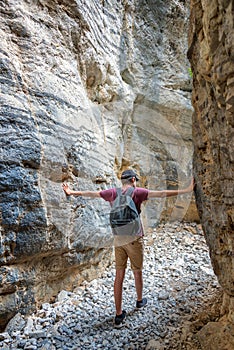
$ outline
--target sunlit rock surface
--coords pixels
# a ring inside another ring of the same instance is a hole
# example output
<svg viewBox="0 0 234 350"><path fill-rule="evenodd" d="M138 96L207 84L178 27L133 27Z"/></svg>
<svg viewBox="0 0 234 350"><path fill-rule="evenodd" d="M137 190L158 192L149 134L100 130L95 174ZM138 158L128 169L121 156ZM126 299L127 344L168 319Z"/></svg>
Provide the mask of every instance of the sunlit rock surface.
<svg viewBox="0 0 234 350"><path fill-rule="evenodd" d="M205 349L233 349L234 345L234 241L233 237L234 227L234 211L233 207L234 189L233 185L234 171L233 124L234 102L234 54L233 1L191 1L191 18L188 55L191 63L194 77L193 104L195 111L193 119L193 135L195 152L194 157L194 167L197 186L196 193L198 207L203 227L210 250L211 259L215 273L224 291L223 305L221 312L224 316L219 324L209 324L200 334L201 341ZM227 323L223 322L226 318Z"/></svg>
<svg viewBox="0 0 234 350"><path fill-rule="evenodd" d="M157 6L152 1L110 1L2 0L1 5L1 50L0 55L1 87L1 168L0 177L1 205L0 260L1 264L0 305L0 325L4 325L17 311L27 312L44 300L49 301L64 287L71 289L83 279L92 279L93 275L99 274L111 260L111 249L103 250L109 243L111 235L108 229L108 207L104 201L65 197L61 187L63 181L69 182L74 188L98 190L117 185L120 172L127 167L133 167L141 176L140 185L156 189L185 187L191 174L191 157L192 153L191 118L192 109L190 101L191 82L186 55L187 47L188 10L183 1L169 2L157 1ZM177 200L149 202L143 214L145 225L154 227L160 219L198 219L194 207L189 206L191 196L187 195Z"/></svg>

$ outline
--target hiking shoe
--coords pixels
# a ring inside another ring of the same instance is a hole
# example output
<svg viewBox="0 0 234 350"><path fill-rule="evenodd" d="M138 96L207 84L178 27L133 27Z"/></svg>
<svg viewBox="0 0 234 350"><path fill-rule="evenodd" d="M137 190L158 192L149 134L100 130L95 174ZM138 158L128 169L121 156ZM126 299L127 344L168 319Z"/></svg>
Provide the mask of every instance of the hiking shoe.
<svg viewBox="0 0 234 350"><path fill-rule="evenodd" d="M136 304L136 308L139 309L143 307L147 304L147 298L143 298L141 301L137 301Z"/></svg>
<svg viewBox="0 0 234 350"><path fill-rule="evenodd" d="M123 310L121 315L116 315L115 317L114 324L115 322L115 327L118 328L122 327L123 325L124 320L126 316L126 311Z"/></svg>

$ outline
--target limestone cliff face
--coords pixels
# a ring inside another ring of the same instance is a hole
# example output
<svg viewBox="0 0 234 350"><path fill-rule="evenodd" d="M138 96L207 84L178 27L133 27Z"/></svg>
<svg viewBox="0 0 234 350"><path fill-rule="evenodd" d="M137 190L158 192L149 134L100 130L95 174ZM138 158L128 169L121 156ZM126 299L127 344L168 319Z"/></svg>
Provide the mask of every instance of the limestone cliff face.
<svg viewBox="0 0 234 350"><path fill-rule="evenodd" d="M0 260L1 264L0 295L0 324L4 325L17 309L26 312L35 305L54 297L61 288L69 288L101 271L111 258L111 249L102 249L109 244L111 237L108 227L108 206L100 200L91 201L78 198L66 198L61 187L62 181L68 181L74 188L99 190L118 184L118 174L129 165L141 174L141 185L159 189L167 187L184 186L191 167L192 144L191 137L191 110L190 97L191 83L186 56L187 44L188 9L182 1L171 2L157 1L129 1L21 0L2 0L1 5L1 42L0 61L1 83L1 165L0 180L1 202ZM154 201L148 205L144 219L147 225L154 226L159 218L183 218L188 208L190 197L186 196L180 200L167 203ZM191 210L187 217L195 218Z"/></svg>
<svg viewBox="0 0 234 350"><path fill-rule="evenodd" d="M222 313L228 315L228 321L234 325L234 244L233 236L234 220L233 198L234 198L233 186L234 170L233 165L234 159L233 136L234 90L234 56L233 1L214 1L191 1L191 17L188 55L192 66L194 79L193 104L195 111L193 118L193 135L195 151L194 156L194 165L197 187L196 193L198 206L202 223L210 250L210 254L214 270L225 292ZM204 335L205 348L214 349L211 344L215 344L216 348L227 348L210 339L205 339L211 328ZM225 330L221 324L219 338L223 337ZM226 331L230 335L232 331Z"/></svg>

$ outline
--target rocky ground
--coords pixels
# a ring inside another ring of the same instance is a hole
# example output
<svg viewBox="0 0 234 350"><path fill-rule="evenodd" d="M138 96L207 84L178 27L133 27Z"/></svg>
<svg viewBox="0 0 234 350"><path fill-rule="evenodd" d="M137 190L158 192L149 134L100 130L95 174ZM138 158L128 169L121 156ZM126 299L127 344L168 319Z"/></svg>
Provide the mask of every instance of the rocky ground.
<svg viewBox="0 0 234 350"><path fill-rule="evenodd" d="M218 300L221 292L210 263L208 251L201 227L195 223L189 224L174 223L161 225L145 236L144 296L148 297L148 304L143 310L135 311L135 297L134 280L130 269L127 270L124 288L123 305L128 314L124 327L116 330L113 326L113 319L115 311L113 295L114 265L109 268L102 277L80 286L73 292L61 291L54 304L44 303L40 310L26 318L18 314L9 323L4 333L0 333L0 349L6 350L10 349L71 350L87 349L92 350L102 349L106 350L129 349L163 350L176 349L199 350L200 347L195 334L206 322L219 316L213 301Z"/></svg>

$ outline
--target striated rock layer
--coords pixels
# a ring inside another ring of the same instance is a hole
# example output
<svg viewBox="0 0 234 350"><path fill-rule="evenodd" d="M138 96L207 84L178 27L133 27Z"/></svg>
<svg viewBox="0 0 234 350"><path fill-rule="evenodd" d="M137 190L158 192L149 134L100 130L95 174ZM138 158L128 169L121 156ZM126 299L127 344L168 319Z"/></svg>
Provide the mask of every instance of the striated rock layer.
<svg viewBox="0 0 234 350"><path fill-rule="evenodd" d="M233 25L234 17L234 3L230 0L195 1L191 0L191 17L188 55L193 69L193 104L195 111L193 118L194 160L197 187L196 194L198 207L207 242L209 246L211 259L214 270L224 291L224 298L221 312L227 319L227 325L222 318L220 325L210 323L200 334L200 339L205 349L233 349L234 343L234 241L233 237L234 227L234 210L233 206L234 190L233 182L234 172L233 122L234 104L234 29ZM215 343L213 337L212 332L216 334ZM232 345L227 348L227 343Z"/></svg>
<svg viewBox="0 0 234 350"><path fill-rule="evenodd" d="M110 261L112 250L102 248L111 244L111 234L108 230L108 206L100 200L90 200L79 198L66 198L61 188L61 182L67 181L76 188L95 190L103 189L118 184L117 176L124 168L131 166L141 174L141 185L160 189L187 185L187 178L190 174L192 149L191 120L192 109L190 101L191 83L186 55L188 10L183 1L156 1L128 0L123 1L41 0L4 0L0 2L1 14L1 40L0 61L1 83L1 164L0 181L1 203L0 258L0 327L17 311L26 312L43 301L53 299L60 289L71 289L85 279L89 279L101 272ZM191 197L187 195L177 200L149 202L144 215L145 226L155 226L160 219L183 219L188 209L187 220L197 218L194 207L189 206Z"/></svg>

